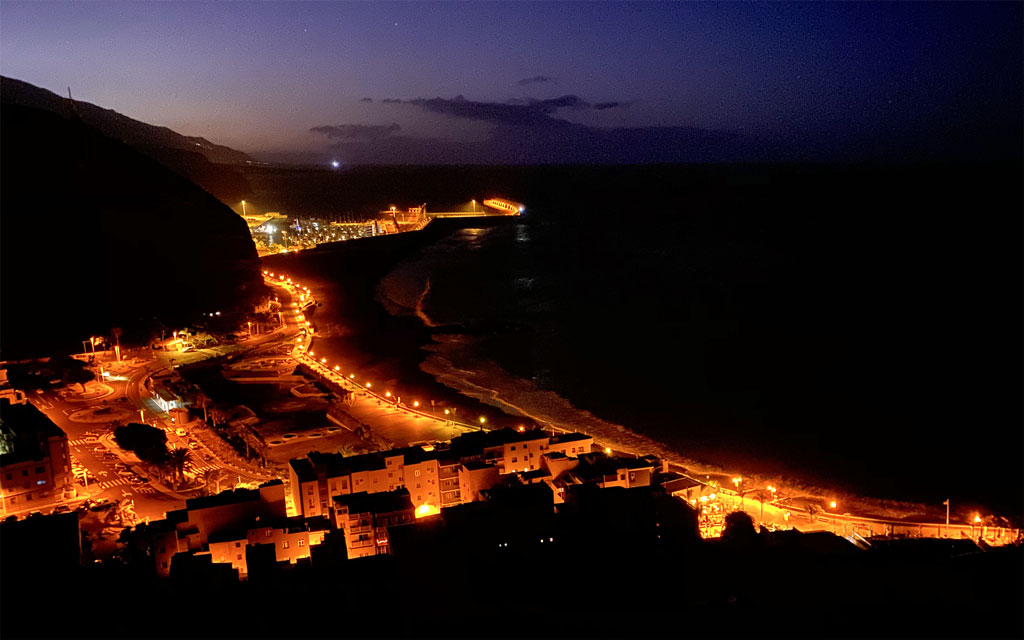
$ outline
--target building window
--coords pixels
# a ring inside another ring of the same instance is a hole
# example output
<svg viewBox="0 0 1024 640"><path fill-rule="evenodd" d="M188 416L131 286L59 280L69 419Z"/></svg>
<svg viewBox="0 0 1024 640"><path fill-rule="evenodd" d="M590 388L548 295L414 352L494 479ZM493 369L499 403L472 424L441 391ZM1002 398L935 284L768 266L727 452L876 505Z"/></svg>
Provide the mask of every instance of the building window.
<svg viewBox="0 0 1024 640"><path fill-rule="evenodd" d="M242 555L240 554L236 554L236 560L242 560Z"/></svg>
<svg viewBox="0 0 1024 640"><path fill-rule="evenodd" d="M421 486L421 484L419 483L418 484L417 482L416 487L418 490Z"/></svg>
<svg viewBox="0 0 1024 640"><path fill-rule="evenodd" d="M235 541L235 548L240 548L240 542Z"/></svg>
<svg viewBox="0 0 1024 640"><path fill-rule="evenodd" d="M513 463L515 463L519 460L518 459L517 457L513 457L512 460Z"/></svg>
<svg viewBox="0 0 1024 640"><path fill-rule="evenodd" d="M22 471L22 475L23 477L27 477L29 475L27 469L23 469Z"/></svg>
<svg viewBox="0 0 1024 640"><path fill-rule="evenodd" d="M272 531L271 530L267 530L265 533L265 537L271 537L272 533Z"/></svg>
<svg viewBox="0 0 1024 640"><path fill-rule="evenodd" d="M418 469L414 471L414 476L416 477L420 477L421 473L422 472Z"/></svg>
<svg viewBox="0 0 1024 640"><path fill-rule="evenodd" d="M512 445L511 448L512 451L515 451L516 450L516 446L514 445Z"/></svg>
<svg viewBox="0 0 1024 640"><path fill-rule="evenodd" d="M165 561L163 562L161 562L161 566L163 569L167 569L168 565L169 564Z"/></svg>
<svg viewBox="0 0 1024 640"><path fill-rule="evenodd" d="M312 495L313 491L313 486L310 485L307 489L307 493L311 495Z"/></svg>
<svg viewBox="0 0 1024 640"><path fill-rule="evenodd" d="M284 541L282 544L282 548L284 549L288 549L289 547L289 543L288 541Z"/></svg>
<svg viewBox="0 0 1024 640"><path fill-rule="evenodd" d="M40 466L36 466L38 467L35 467L35 473L39 474L44 472L44 467Z"/></svg>
<svg viewBox="0 0 1024 640"><path fill-rule="evenodd" d="M9 473L6 473L6 479L8 480L12 480L13 475L11 472L7 472Z"/></svg>
<svg viewBox="0 0 1024 640"><path fill-rule="evenodd" d="M305 540L300 539L298 542L298 546L301 547L305 546Z"/></svg>

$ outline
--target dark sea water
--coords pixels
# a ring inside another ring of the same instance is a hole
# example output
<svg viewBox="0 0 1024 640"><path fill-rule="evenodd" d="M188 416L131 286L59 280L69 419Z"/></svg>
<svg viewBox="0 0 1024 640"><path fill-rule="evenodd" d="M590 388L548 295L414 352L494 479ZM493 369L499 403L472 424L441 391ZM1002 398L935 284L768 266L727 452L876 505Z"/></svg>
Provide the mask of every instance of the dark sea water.
<svg viewBox="0 0 1024 640"><path fill-rule="evenodd" d="M458 392L538 421L579 427L629 447L662 445L678 455L752 473L776 474L876 497L939 503L946 498L1012 513L1022 512L1020 179L1014 168L858 168L654 167L479 170L438 176L429 183L472 195L496 193L527 203L527 216L498 226L458 229L405 256L376 283L375 298L421 347L415 357L419 369Z"/></svg>

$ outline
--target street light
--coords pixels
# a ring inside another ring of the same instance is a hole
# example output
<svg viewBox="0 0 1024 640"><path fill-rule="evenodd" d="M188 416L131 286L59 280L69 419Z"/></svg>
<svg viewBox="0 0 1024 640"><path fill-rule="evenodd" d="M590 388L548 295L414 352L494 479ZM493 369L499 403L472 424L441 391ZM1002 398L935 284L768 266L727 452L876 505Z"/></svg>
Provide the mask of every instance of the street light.
<svg viewBox="0 0 1024 640"><path fill-rule="evenodd" d="M246 201L244 200L241 201L243 212L243 218L246 214L246 210L245 209Z"/></svg>

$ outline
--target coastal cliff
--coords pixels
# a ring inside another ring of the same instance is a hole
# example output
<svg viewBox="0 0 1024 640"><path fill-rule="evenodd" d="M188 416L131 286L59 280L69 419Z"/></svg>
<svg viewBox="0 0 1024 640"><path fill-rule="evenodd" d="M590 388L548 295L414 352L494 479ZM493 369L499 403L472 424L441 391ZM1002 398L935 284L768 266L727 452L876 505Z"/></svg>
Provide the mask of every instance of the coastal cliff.
<svg viewBox="0 0 1024 640"><path fill-rule="evenodd" d="M53 349L73 349L90 335L108 335L112 326L124 327L127 335L160 322L167 325L184 323L205 313L243 309L266 293L259 273L257 253L242 219L206 191L122 142L106 137L72 112L62 115L5 101L2 115L2 254L2 331L0 345L3 358L34 357Z"/></svg>

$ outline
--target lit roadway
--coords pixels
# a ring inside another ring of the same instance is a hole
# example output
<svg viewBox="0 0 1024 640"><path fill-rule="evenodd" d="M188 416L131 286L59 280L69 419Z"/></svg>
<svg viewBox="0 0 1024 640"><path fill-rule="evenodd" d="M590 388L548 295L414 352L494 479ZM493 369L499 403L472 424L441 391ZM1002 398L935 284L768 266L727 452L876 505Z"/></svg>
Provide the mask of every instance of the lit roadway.
<svg viewBox="0 0 1024 640"><path fill-rule="evenodd" d="M925 537L982 538L995 545L1011 542L1020 537L1020 530L990 526L978 515L975 522L963 523L912 522L856 515L843 511L842 506L815 496L786 497L784 487L750 489L750 482L737 477L738 483L734 490L723 486L714 486L694 478L703 485L699 491L708 502L693 501L693 506L699 510L703 507L713 508L717 502L723 514L742 508L763 526L779 529L797 528L803 531L827 530L840 535L856 534L866 537L877 535L901 535ZM324 378L354 393L355 399L346 412L398 446L433 440L448 440L464 432L488 427L481 417L479 424L471 419L469 424L455 421L453 415L443 417L414 406L409 406L411 400L399 405L392 391L373 387L373 383L328 361L312 349L312 324L299 314L299 322L310 329L295 340L292 355L297 361L308 366ZM307 289L286 276L264 271L265 280L297 299L294 308L299 312L315 302ZM692 478L692 472L678 464L671 464L671 469ZM594 442L609 454L634 453L614 451L603 444ZM727 486L730 478L725 475L718 480ZM822 508L813 514L810 505L817 505ZM570 431L551 426L558 431Z"/></svg>
<svg viewBox="0 0 1024 640"><path fill-rule="evenodd" d="M74 507L85 498L117 500L127 497L134 502L134 510L139 518L160 519L166 511L184 507L184 498L195 494L179 493L158 483L158 479L145 473L134 457L120 450L113 442L109 423L115 419L126 423L143 421L166 431L170 448L189 448L192 454L191 473L200 474L211 469L222 469L224 473L222 488L231 488L237 483L251 483L269 479L219 456L190 425L173 425L152 401L145 387L145 380L159 371L234 352L275 347L283 342L293 340L299 330L285 293L281 317L286 325L271 333L252 337L235 344L174 354L143 349L123 354L123 362L115 362L111 352L97 352L96 357L109 375L87 385L87 393L80 393L77 385L54 390L29 392L29 399L67 434L73 460L88 473L87 488L83 489L80 478L77 485L78 496L58 503ZM176 430L182 427L187 431L184 437L177 436ZM47 505L45 511L56 505Z"/></svg>

